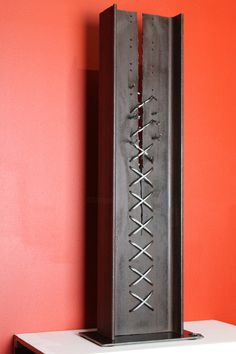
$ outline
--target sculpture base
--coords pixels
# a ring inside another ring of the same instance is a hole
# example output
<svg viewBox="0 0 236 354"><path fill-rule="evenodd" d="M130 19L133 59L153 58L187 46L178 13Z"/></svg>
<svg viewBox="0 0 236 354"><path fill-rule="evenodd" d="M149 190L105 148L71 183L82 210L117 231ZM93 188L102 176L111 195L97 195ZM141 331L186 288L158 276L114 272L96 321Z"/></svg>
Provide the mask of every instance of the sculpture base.
<svg viewBox="0 0 236 354"><path fill-rule="evenodd" d="M83 332L79 334L81 336L101 346L109 346L124 345L133 344L148 343L160 341L161 342L165 341L192 340L203 338L202 334L196 333L191 332L184 329L183 337L173 332L167 332L147 334L132 335L128 335L116 336L114 340L111 341L110 339L101 335L96 331L87 332Z"/></svg>

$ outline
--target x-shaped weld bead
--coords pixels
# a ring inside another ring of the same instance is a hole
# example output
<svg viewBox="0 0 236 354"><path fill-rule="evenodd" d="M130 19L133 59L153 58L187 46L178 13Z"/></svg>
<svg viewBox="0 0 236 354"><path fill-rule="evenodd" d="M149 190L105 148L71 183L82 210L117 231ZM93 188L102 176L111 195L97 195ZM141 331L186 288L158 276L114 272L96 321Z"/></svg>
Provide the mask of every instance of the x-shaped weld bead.
<svg viewBox="0 0 236 354"><path fill-rule="evenodd" d="M130 240L129 239L130 244L139 250L139 252L134 255L130 260L130 261L134 260L138 258L143 254L145 254L149 259L153 260L153 258L149 252L147 252L147 250L153 242L153 240L146 245L147 246L142 247L140 246L136 243Z"/></svg>
<svg viewBox="0 0 236 354"><path fill-rule="evenodd" d="M143 298L136 294L130 291L129 293L135 298L138 300L139 300L139 304L134 307L134 308L128 311L133 312L137 310L143 306L145 306L152 310L152 311L154 310L152 306L148 303L149 298L152 296L153 292L152 290L145 298Z"/></svg>
<svg viewBox="0 0 236 354"><path fill-rule="evenodd" d="M129 285L130 286L136 285L137 284L141 281L144 280L148 283L152 285L153 285L152 281L146 276L149 274L153 267L153 264L151 267L147 269L144 273L141 272L137 269L131 266L129 266L130 269L139 276L134 282Z"/></svg>
<svg viewBox="0 0 236 354"><path fill-rule="evenodd" d="M143 180L152 187L153 187L153 185L149 178L146 177L152 172L153 168L153 167L148 170L147 172L143 173L140 171L136 169L131 166L130 165L131 170L136 173L139 177L140 178L138 178L130 184L130 188L133 184L136 184L142 181Z"/></svg>
<svg viewBox="0 0 236 354"><path fill-rule="evenodd" d="M139 231L144 230L150 235L153 236L151 232L147 227L147 226L153 218L153 216L151 217L143 223L136 219L131 216L129 216L132 221L138 225L138 229L137 227L136 230L132 231L129 235L130 236L137 234Z"/></svg>
<svg viewBox="0 0 236 354"><path fill-rule="evenodd" d="M146 201L151 195L154 192L151 192L148 194L143 198L137 194L132 192L133 191L130 191L131 195L135 197L139 202L134 205L134 206L130 208L130 211L134 210L143 204L152 211L153 211L153 210L152 206L148 203Z"/></svg>
<svg viewBox="0 0 236 354"><path fill-rule="evenodd" d="M137 159L143 155L146 156L147 159L152 162L152 158L148 155L148 152L153 145L153 143L148 146L145 148L144 149L135 143L132 143L132 146L136 148L139 152L140 151L137 155L133 156L130 160L131 163L132 161Z"/></svg>

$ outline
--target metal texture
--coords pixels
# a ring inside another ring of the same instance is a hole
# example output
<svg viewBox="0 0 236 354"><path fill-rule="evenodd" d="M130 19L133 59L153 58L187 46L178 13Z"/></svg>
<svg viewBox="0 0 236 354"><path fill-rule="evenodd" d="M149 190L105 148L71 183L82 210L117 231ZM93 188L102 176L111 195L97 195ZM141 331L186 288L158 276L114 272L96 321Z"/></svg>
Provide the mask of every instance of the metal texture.
<svg viewBox="0 0 236 354"><path fill-rule="evenodd" d="M194 340L204 338L201 334L188 331L184 330L182 337L179 334L171 332L156 333L148 334L131 335L117 336L112 340L108 338L103 336L97 331L80 333L80 337L81 336L101 346L109 347L110 346L115 346L131 344L150 343L158 341L167 342L171 341L188 340Z"/></svg>
<svg viewBox="0 0 236 354"><path fill-rule="evenodd" d="M98 334L82 334L89 337L106 338L103 342L116 343L133 341L185 338L183 330L182 307L182 40L183 16L179 15L172 18L149 15L143 15L142 57L139 53L137 13L117 10L115 4L100 15L100 137L99 220L98 261Z"/></svg>

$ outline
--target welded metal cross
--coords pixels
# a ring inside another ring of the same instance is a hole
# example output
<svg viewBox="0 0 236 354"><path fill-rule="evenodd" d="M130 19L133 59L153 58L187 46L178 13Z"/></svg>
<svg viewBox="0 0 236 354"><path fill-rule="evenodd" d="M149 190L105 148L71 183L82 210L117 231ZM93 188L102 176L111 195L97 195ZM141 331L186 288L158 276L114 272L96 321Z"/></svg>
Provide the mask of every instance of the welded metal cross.
<svg viewBox="0 0 236 354"><path fill-rule="evenodd" d="M147 220L143 223L136 219L131 216L129 216L132 221L138 225L138 229L137 227L136 230L132 231L129 235L130 236L137 234L139 231L144 230L150 235L153 237L152 233L151 232L147 227L147 226L153 218L153 216L152 216Z"/></svg>
<svg viewBox="0 0 236 354"><path fill-rule="evenodd" d="M148 194L143 198L137 194L132 192L131 190L130 193L130 194L136 198L139 202L135 204L135 205L130 208L130 211L134 210L143 204L144 205L149 209L152 211L153 211L153 209L151 205L146 202L147 199L151 196L153 192L151 192Z"/></svg>
<svg viewBox="0 0 236 354"><path fill-rule="evenodd" d="M153 293L153 291L152 291L144 298L141 297L134 293L130 291L129 293L135 298L140 301L138 305L137 305L132 309L128 311L133 312L137 310L143 306L146 306L153 311L154 310L152 306L147 302L152 295Z"/></svg>
<svg viewBox="0 0 236 354"><path fill-rule="evenodd" d="M131 166L130 165L130 169L138 175L139 177L130 184L130 188L133 184L136 184L143 180L152 187L153 187L153 185L149 179L146 177L152 172L153 168L153 167L148 170L147 172L143 173L140 171L136 169Z"/></svg>
<svg viewBox="0 0 236 354"><path fill-rule="evenodd" d="M151 163L152 161L152 156L151 158L148 154L149 149L150 150L153 145L153 143L150 144L150 145L143 149L143 148L135 143L131 143L133 147L134 147L139 151L140 151L139 153L131 158L130 161L131 162L139 158L144 155Z"/></svg>
<svg viewBox="0 0 236 354"><path fill-rule="evenodd" d="M131 266L129 266L130 269L139 276L134 282L129 285L130 286L138 284L140 281L144 280L148 283L152 285L154 284L152 282L147 276L151 271L153 267L153 265L147 269L144 273L140 272L139 270Z"/></svg>
<svg viewBox="0 0 236 354"><path fill-rule="evenodd" d="M147 250L151 245L153 242L153 240L146 245L147 246L142 247L134 242L130 240L129 239L130 244L139 250L139 252L135 254L131 259L130 257L130 261L134 260L138 258L143 254L145 254L149 259L153 260L153 258L149 252L147 252Z"/></svg>

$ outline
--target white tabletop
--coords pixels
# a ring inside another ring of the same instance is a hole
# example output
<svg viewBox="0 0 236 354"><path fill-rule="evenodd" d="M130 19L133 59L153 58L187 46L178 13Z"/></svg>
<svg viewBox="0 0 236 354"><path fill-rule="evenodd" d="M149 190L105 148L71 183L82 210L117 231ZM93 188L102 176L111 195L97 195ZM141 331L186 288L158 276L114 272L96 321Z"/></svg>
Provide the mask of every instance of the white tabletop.
<svg viewBox="0 0 236 354"><path fill-rule="evenodd" d="M79 330L34 333L18 334L17 333L16 338L28 344L39 352L46 354L86 354L109 353L132 354L152 354L156 353L161 354L182 354L186 353L191 354L211 353L236 354L236 326L222 322L213 320L209 320L205 321L185 322L185 329L197 333L201 333L205 338L194 340L190 340L167 342L162 343L158 342L147 344L144 343L140 344L110 347L101 347L79 336Z"/></svg>

